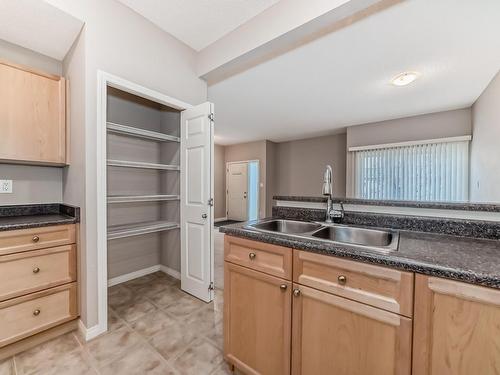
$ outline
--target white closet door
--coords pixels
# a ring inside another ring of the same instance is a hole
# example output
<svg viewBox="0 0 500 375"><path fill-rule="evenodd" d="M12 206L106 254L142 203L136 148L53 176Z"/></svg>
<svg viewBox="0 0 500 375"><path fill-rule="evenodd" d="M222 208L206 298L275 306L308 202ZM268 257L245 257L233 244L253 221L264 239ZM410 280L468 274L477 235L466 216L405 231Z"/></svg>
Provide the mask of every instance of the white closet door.
<svg viewBox="0 0 500 375"><path fill-rule="evenodd" d="M190 109L181 112L181 252L181 289L204 301L209 302L213 299L213 270L214 266L212 229L213 225L212 195L213 189L213 123L211 115L213 111L213 104L207 102Z"/></svg>

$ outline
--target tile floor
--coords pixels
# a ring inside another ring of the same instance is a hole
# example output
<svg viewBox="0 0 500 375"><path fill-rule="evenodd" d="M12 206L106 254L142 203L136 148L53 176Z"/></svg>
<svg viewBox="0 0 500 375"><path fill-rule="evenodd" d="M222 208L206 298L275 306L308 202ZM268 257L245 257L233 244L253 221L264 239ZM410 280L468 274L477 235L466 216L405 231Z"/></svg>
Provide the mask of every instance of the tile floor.
<svg viewBox="0 0 500 375"><path fill-rule="evenodd" d="M232 374L222 358L222 291L217 290L215 299L211 304L206 304L180 290L179 281L159 272L109 288L109 332L86 343L75 333L70 333L15 356L0 363L0 375L46 375L59 374L63 375L100 374L126 375L131 374L196 375L215 375Z"/></svg>

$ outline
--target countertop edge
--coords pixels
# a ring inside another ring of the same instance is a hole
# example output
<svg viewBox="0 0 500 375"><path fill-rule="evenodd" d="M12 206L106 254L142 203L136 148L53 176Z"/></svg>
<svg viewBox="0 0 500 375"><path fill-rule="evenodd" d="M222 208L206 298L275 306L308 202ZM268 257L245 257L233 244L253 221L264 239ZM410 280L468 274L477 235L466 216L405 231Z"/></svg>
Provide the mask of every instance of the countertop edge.
<svg viewBox="0 0 500 375"><path fill-rule="evenodd" d="M381 253L365 252L346 247L335 246L331 244L326 245L318 241L310 241L306 242L299 239L295 239L275 234L266 234L242 228L226 226L218 228L220 232L237 237L245 238L258 241L330 256L335 256L372 264L393 268L404 271L414 272L420 274L444 278L468 283L491 288L500 289L500 279L487 275L483 275L469 271L450 268L418 261L401 259L394 259L389 255Z"/></svg>

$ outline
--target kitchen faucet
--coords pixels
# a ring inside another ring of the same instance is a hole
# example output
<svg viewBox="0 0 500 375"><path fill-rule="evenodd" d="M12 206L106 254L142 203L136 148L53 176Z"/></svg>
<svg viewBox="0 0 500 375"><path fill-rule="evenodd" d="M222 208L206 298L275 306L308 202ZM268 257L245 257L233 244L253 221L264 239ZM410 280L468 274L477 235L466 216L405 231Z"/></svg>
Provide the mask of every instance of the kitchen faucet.
<svg viewBox="0 0 500 375"><path fill-rule="evenodd" d="M340 202L340 210L333 209L333 200L332 202L333 194L333 176L332 167L328 164L324 173L324 179L322 191L322 194L328 197L327 200L326 223L333 223L333 219L338 219L342 220L344 216L344 209L343 204L344 203Z"/></svg>

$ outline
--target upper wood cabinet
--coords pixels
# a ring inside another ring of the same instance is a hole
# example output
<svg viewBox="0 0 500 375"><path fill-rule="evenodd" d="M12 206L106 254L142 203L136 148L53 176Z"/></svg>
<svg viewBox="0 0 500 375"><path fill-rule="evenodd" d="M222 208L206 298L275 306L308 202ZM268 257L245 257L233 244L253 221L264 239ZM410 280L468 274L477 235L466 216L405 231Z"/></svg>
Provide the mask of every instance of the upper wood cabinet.
<svg viewBox="0 0 500 375"><path fill-rule="evenodd" d="M448 280L420 275L416 275L415 294L414 335L413 375L468 375L472 374L491 375L500 375L500 291Z"/></svg>
<svg viewBox="0 0 500 375"><path fill-rule="evenodd" d="M47 74L0 60L0 161L15 163L51 165L66 165L66 84L64 78L54 75Z"/></svg>
<svg viewBox="0 0 500 375"><path fill-rule="evenodd" d="M411 371L411 355L412 321L405 317L311 288L294 284L292 335L292 375L325 375L329 374L342 375L409 375Z"/></svg>
<svg viewBox="0 0 500 375"><path fill-rule="evenodd" d="M290 375L291 309L291 282L237 265L225 261L224 314L224 353L227 360L248 375Z"/></svg>

